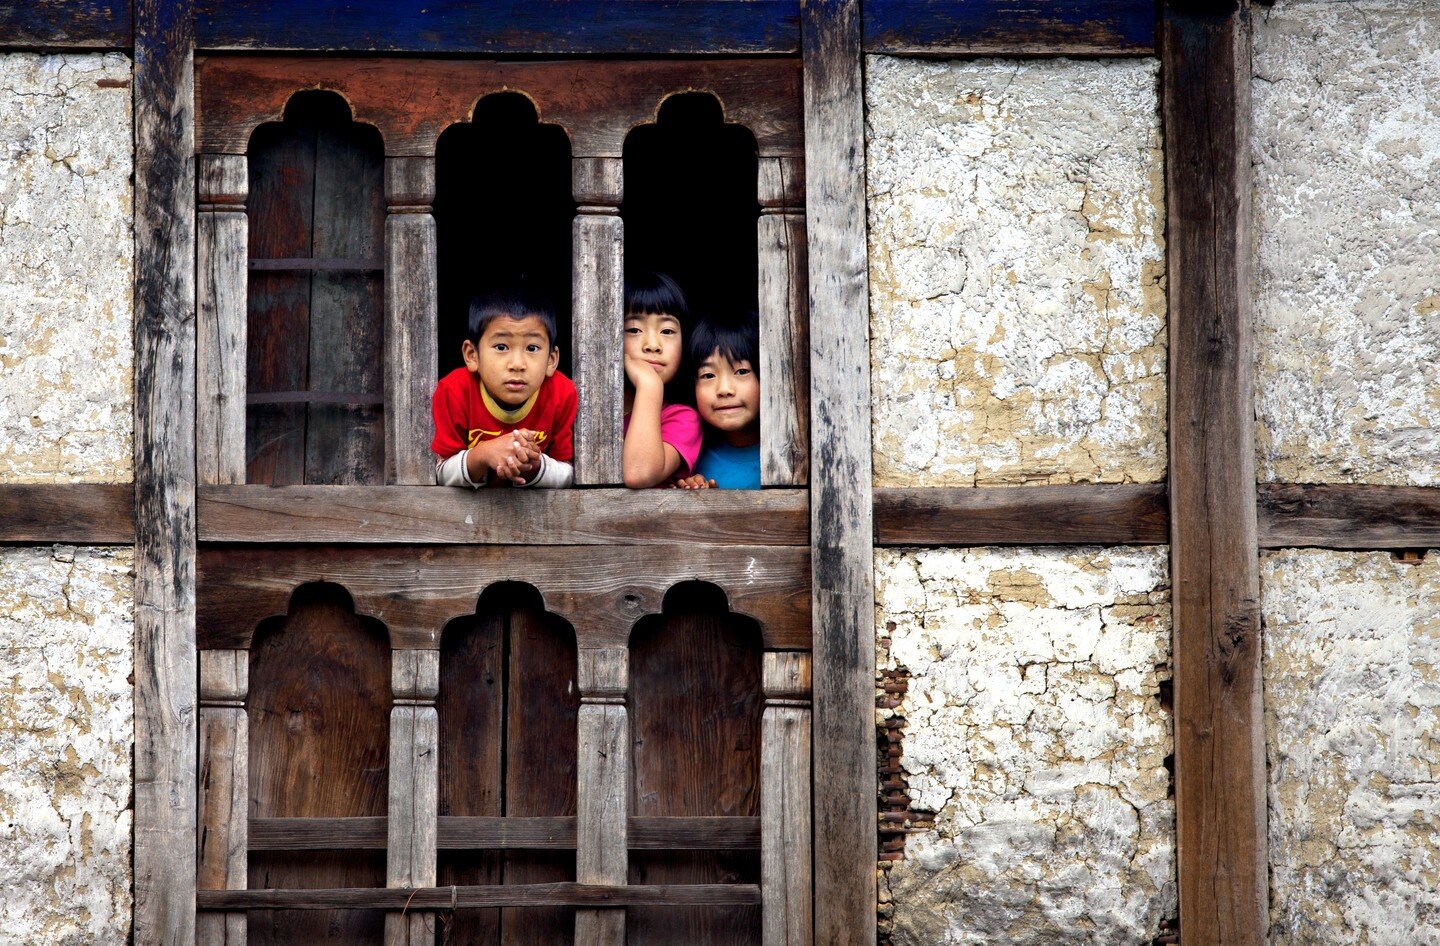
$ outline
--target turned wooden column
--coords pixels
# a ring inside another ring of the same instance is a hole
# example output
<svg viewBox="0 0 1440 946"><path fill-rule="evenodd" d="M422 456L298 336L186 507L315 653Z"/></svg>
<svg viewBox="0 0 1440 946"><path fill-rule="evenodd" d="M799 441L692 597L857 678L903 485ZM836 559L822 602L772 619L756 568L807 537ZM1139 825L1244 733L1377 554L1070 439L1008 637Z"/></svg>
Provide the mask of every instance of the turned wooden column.
<svg viewBox="0 0 1440 946"><path fill-rule="evenodd" d="M430 399L438 377L437 316L437 250L435 221L431 212L435 193L434 157L387 157L385 167L387 214L385 225L385 288L386 334L385 340L386 448L387 482L404 485L434 484L434 461L429 448L434 433Z"/></svg>
<svg viewBox="0 0 1440 946"><path fill-rule="evenodd" d="M391 716L388 809L387 813L387 887L432 887L436 884L438 816L438 727L439 651L428 650L396 650L392 657L392 684L394 700ZM433 946L435 935L434 913L411 911L404 914L392 913L386 916L385 946Z"/></svg>
<svg viewBox="0 0 1440 946"><path fill-rule="evenodd" d="M245 204L248 194L248 164L244 155L209 154L197 156L197 248L196 471L199 484L244 484L246 477L246 400L248 259L248 221Z"/></svg>
<svg viewBox="0 0 1440 946"><path fill-rule="evenodd" d="M764 946L812 946L811 792L810 787L811 719L811 655L807 652L778 652L763 654L762 685L765 700L761 739L761 832L762 940Z"/></svg>
<svg viewBox="0 0 1440 946"><path fill-rule="evenodd" d="M804 486L809 478L809 416L810 394L806 232L803 164L800 158L764 157L760 158L757 191L761 212L758 224L758 310L760 331L761 437L761 481L763 486Z"/></svg>
<svg viewBox="0 0 1440 946"><path fill-rule="evenodd" d="M583 485L617 485L622 483L624 369L622 356L624 301L623 224L619 214L623 190L622 159L578 157L573 160L572 185L577 208L573 231L573 367L580 403L576 424L576 483Z"/></svg>
<svg viewBox="0 0 1440 946"><path fill-rule="evenodd" d="M197 853L197 887L201 890L243 890L247 889L248 805L248 718L244 703L248 694L249 651L240 649L199 651L199 773ZM196 919L196 946L245 946L247 935L247 914L243 911L198 913Z"/></svg>
<svg viewBox="0 0 1440 946"><path fill-rule="evenodd" d="M628 848L627 825L630 777L628 716L625 703L628 686L628 651L621 647L579 651L578 685L581 695L578 723L577 883L586 884L626 885L628 878ZM576 916L576 946L624 946L626 914L624 908L578 909Z"/></svg>

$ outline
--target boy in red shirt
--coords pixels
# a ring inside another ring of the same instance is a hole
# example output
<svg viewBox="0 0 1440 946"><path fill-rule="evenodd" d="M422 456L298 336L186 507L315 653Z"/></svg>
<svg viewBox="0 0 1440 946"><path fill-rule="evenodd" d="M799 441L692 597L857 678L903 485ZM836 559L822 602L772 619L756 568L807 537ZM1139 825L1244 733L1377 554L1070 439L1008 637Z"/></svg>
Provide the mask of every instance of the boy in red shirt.
<svg viewBox="0 0 1440 946"><path fill-rule="evenodd" d="M574 384L557 369L559 353L556 345L554 312L538 299L517 293L481 297L470 303L468 337L461 346L465 364L440 379L431 401L436 431L431 449L437 455L436 482L441 485L477 487L507 481L516 486L567 487L573 483L573 430L579 402Z"/></svg>

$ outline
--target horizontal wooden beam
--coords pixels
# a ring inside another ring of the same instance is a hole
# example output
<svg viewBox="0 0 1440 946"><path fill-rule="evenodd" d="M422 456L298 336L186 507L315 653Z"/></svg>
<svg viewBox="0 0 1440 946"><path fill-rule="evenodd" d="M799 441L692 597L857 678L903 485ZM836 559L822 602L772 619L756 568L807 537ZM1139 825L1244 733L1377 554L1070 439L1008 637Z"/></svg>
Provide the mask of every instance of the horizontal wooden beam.
<svg viewBox="0 0 1440 946"><path fill-rule="evenodd" d="M135 539L134 520L134 485L127 484L0 484L0 543L68 543L90 545L132 544Z"/></svg>
<svg viewBox="0 0 1440 946"><path fill-rule="evenodd" d="M108 50L128 49L133 45L131 6L130 0L27 0L0 4L0 49L31 49Z"/></svg>
<svg viewBox="0 0 1440 946"><path fill-rule="evenodd" d="M242 543L597 545L709 544L713 545L808 546L808 496L804 490L739 491L631 490L464 490L434 487L377 486L207 486L199 489L200 542Z"/></svg>
<svg viewBox="0 0 1440 946"><path fill-rule="evenodd" d="M427 0L316 0L299 4L289 0L202 0L196 7L197 42L200 48L452 54L630 55L796 53L799 47L799 4L793 0L479 0L463 4Z"/></svg>
<svg viewBox="0 0 1440 946"><path fill-rule="evenodd" d="M868 0L863 6L865 51L872 53L932 56L1001 55L1132 56L1153 55L1156 47L1156 6L1154 0L904 0Z"/></svg>
<svg viewBox="0 0 1440 946"><path fill-rule="evenodd" d="M1440 488L1399 486L1263 484L1258 490L1260 548L1310 547L1363 550L1440 547Z"/></svg>
<svg viewBox="0 0 1440 946"><path fill-rule="evenodd" d="M447 850L575 850L577 842L576 818L572 816L542 817L488 817L442 816L438 818L438 849ZM386 817L351 817L347 818L255 818L249 820L249 851L349 850L386 849L387 825ZM632 850L758 850L760 846L759 817L734 817L631 817L628 822L628 847Z"/></svg>
<svg viewBox="0 0 1440 946"><path fill-rule="evenodd" d="M1165 485L1093 484L1002 488L884 488L875 490L875 542L881 546L949 546L1087 544L1113 545L1162 544L1168 542L1168 512Z"/></svg>
<svg viewBox="0 0 1440 946"><path fill-rule="evenodd" d="M364 888L260 890L204 890L197 893L197 908L203 911L269 909L302 910L359 909L419 910L557 906L611 907L646 906L714 906L753 905L761 903L759 886L750 884L668 885L595 885L571 883L407 888Z"/></svg>

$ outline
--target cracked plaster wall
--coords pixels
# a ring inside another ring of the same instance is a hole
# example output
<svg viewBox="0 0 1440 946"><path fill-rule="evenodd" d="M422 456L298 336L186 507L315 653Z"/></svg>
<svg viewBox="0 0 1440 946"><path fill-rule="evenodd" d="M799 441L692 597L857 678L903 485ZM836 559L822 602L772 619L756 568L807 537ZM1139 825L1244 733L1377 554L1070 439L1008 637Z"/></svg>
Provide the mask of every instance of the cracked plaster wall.
<svg viewBox="0 0 1440 946"><path fill-rule="evenodd" d="M62 54L0 53L0 483L73 481L122 482L132 478L132 127L129 59L119 54Z"/></svg>
<svg viewBox="0 0 1440 946"><path fill-rule="evenodd" d="M130 928L132 691L129 679L132 668L133 552L129 549L85 549L60 547L0 549L0 781L0 945L127 944Z"/></svg>
<svg viewBox="0 0 1440 946"><path fill-rule="evenodd" d="M902 759L914 808L935 812L934 829L907 837L905 856L883 876L881 896L894 946L948 946L1148 943L1176 910L1174 812L1166 761L1172 750L1171 719L1159 700L1160 683L1169 677L1170 613L1167 548L989 549L876 552L877 610L882 669L906 668L910 675L908 691L896 712L905 718Z"/></svg>
<svg viewBox="0 0 1440 946"><path fill-rule="evenodd" d="M1272 8L1255 11L1253 104L1254 116L1258 472L1268 481L1440 485L1440 262L1440 7L1431 0L1325 2L1281 0Z"/></svg>
<svg viewBox="0 0 1440 946"><path fill-rule="evenodd" d="M1166 471L1166 314L1163 241L1163 184L1156 62L1148 59L1111 61L1019 60L928 61L872 56L866 60L867 150L875 485L1006 485L1036 483L1161 481Z"/></svg>
<svg viewBox="0 0 1440 946"><path fill-rule="evenodd" d="M1440 556L1433 552L1417 565L1397 562L1387 553L1290 550L1263 555L1261 576L1264 617L1264 693L1269 764L1269 825L1273 946L1440 946L1440 668Z"/></svg>

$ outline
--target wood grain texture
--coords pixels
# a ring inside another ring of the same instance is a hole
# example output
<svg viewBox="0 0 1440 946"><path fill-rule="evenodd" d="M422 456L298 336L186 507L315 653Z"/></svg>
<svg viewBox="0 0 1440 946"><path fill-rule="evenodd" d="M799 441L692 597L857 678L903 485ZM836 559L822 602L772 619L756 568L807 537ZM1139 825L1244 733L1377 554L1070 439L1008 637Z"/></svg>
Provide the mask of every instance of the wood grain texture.
<svg viewBox="0 0 1440 946"><path fill-rule="evenodd" d="M439 728L436 704L439 687L439 651L399 651L392 653L392 694L396 704L391 709L389 790L386 815L388 823L386 885L393 887L433 886L436 882L438 791L438 754ZM409 913L389 914L385 920L385 946L433 946L435 924L433 915Z"/></svg>
<svg viewBox="0 0 1440 946"><path fill-rule="evenodd" d="M866 53L937 56L992 55L1142 56L1155 54L1156 14L1154 0L972 0L868 0L864 5L864 40Z"/></svg>
<svg viewBox="0 0 1440 946"><path fill-rule="evenodd" d="M1440 547L1440 488L1346 484L1319 485L1261 484L1258 488L1259 544L1261 548L1313 547L1337 549L1411 549Z"/></svg>
<svg viewBox="0 0 1440 946"><path fill-rule="evenodd" d="M201 47L214 48L453 54L633 55L794 53L799 43L796 5L782 0L689 0L685 2L645 0L487 0L477 3L440 3L324 0L299 5L273 0L201 0L196 12Z"/></svg>
<svg viewBox="0 0 1440 946"><path fill-rule="evenodd" d="M133 934L136 942L187 944L195 937L197 750L197 662L195 648L195 211L192 6L185 0L142 0L134 5L135 259L134 457L135 483L134 753Z"/></svg>
<svg viewBox="0 0 1440 946"><path fill-rule="evenodd" d="M627 834L631 782L629 717L624 701L629 681L628 653L622 648L610 648L603 651L591 651L581 663L578 678L581 701L578 718L578 788L576 878L579 883L621 885L627 882L628 849ZM578 910L575 917L575 943L579 946L624 946L626 940L626 913L622 909Z"/></svg>
<svg viewBox="0 0 1440 946"><path fill-rule="evenodd" d="M246 651L208 651L200 654L199 789L197 816L197 884L200 889L246 889L248 865L248 773L249 731L244 701L248 693L249 656ZM248 923L244 913L206 914L196 917L196 946L246 946Z"/></svg>
<svg viewBox="0 0 1440 946"><path fill-rule="evenodd" d="M534 850L575 850L577 842L576 816L475 816L441 815L438 820L438 848L443 851ZM386 819L379 817L344 818L252 818L249 827L249 851L385 849L388 833ZM756 817L629 817L627 832L630 850L758 850L761 845L760 818Z"/></svg>
<svg viewBox="0 0 1440 946"><path fill-rule="evenodd" d="M875 544L879 546L939 546L1093 544L1107 545L1163 544L1169 541L1169 509L1165 485L1079 484L1075 485L1002 488L882 488L874 491Z"/></svg>
<svg viewBox="0 0 1440 946"><path fill-rule="evenodd" d="M876 939L876 781L873 756L875 660L871 440L861 27L858 0L809 1L802 11L810 304L812 567L813 618L815 627L814 784L825 787L815 800L815 863L816 941L831 946L872 946Z"/></svg>
<svg viewBox="0 0 1440 946"><path fill-rule="evenodd" d="M449 125L470 120L478 101L493 92L519 91L534 103L540 122L564 127L577 157L622 157L625 138L634 127L654 121L662 100L675 93L693 91L712 93L725 107L725 121L745 126L754 134L760 157L802 155L800 63L795 58L727 58L639 61L629 60L493 61L385 58L210 55L197 59L197 105L202 152L244 154L253 131L260 123L279 121L291 96L301 89L327 89L339 92L352 107L356 121L376 127L384 138L387 156L433 156L439 136Z"/></svg>
<svg viewBox="0 0 1440 946"><path fill-rule="evenodd" d="M758 196L763 209L757 228L759 269L758 284L762 401L761 417L762 437L762 486L804 485L808 481L810 390L806 233L803 209L803 173L797 160L768 158L761 161Z"/></svg>
<svg viewBox="0 0 1440 946"><path fill-rule="evenodd" d="M131 5L127 0L35 0L25 3L16 2L0 5L0 49L129 50L133 43Z"/></svg>
<svg viewBox="0 0 1440 946"><path fill-rule="evenodd" d="M386 160L386 196L389 213L384 225L385 253L385 326L386 452L387 482L414 485L435 483L434 456L429 449L434 430L430 399L438 377L437 298L437 226L430 211L435 191L434 161L430 158L391 158Z"/></svg>
<svg viewBox="0 0 1440 946"><path fill-rule="evenodd" d="M135 486L126 484L0 484L0 543L70 543L90 545L127 545L135 542Z"/></svg>
<svg viewBox="0 0 1440 946"><path fill-rule="evenodd" d="M803 491L764 491L715 490L696 493L674 490L465 490L428 487L282 487L250 486L199 489L200 541L233 543L436 544L671 545L808 546L808 500ZM45 537L56 527L52 516L33 515L15 534ZM111 518L115 536L125 536L128 520L96 499L91 507ZM15 496L17 515L27 500L49 497L44 486ZM86 497L80 487L68 488L48 503ZM10 508L5 498L12 487L0 486L0 509Z"/></svg>
<svg viewBox="0 0 1440 946"><path fill-rule="evenodd" d="M623 188L618 158L577 158L574 162L576 187L590 203L581 203L573 223L573 367L580 403L575 430L576 483L583 485L617 485L623 483L622 465L624 380L622 351L624 312L624 224L618 213Z"/></svg>
<svg viewBox="0 0 1440 946"><path fill-rule="evenodd" d="M761 737L761 813L762 829L761 882L763 897L763 943L767 946L809 946L813 943L811 813L811 713L810 704L812 661L809 653L765 653L762 676L765 699Z"/></svg>
<svg viewBox="0 0 1440 946"><path fill-rule="evenodd" d="M412 889L401 888L336 888L232 891L201 891L196 901L200 910L356 911L414 909L423 910L474 909L512 907L578 907L695 906L714 907L759 905L760 887L748 884L652 885L592 885L573 883L447 887Z"/></svg>
<svg viewBox="0 0 1440 946"><path fill-rule="evenodd" d="M274 546L203 549L200 555L200 645L206 649L247 648L260 620L285 613L297 588L309 582L331 583L347 590L359 612L384 622L397 649L436 649L442 628L453 618L474 613L481 591L493 585L517 581L541 589L545 609L571 623L583 649L623 646L637 620L661 611L666 593L678 583L705 581L725 591L731 611L759 620L766 649L804 650L810 647L809 553L806 549L694 547L681 557L665 546L606 547L396 547Z"/></svg>
<svg viewBox="0 0 1440 946"><path fill-rule="evenodd" d="M244 209L250 181L245 157L231 155L201 155L197 157L198 202L197 237L197 326L196 459L199 484L237 484L245 482L246 376L248 219Z"/></svg>
<svg viewBox="0 0 1440 946"><path fill-rule="evenodd" d="M1166 2L1161 22L1162 109L1166 151L1167 244L1170 324L1170 516L1174 627L1177 843L1180 906L1186 946L1263 944L1268 916L1265 786L1254 443L1251 252L1250 57L1248 3L1219 4L1199 13L1192 4Z"/></svg>

